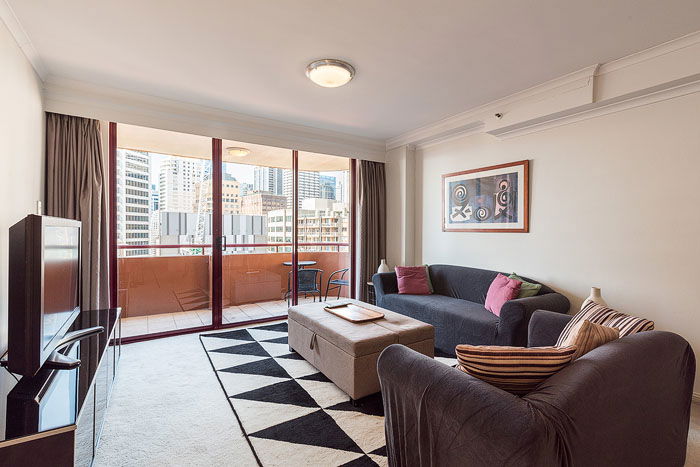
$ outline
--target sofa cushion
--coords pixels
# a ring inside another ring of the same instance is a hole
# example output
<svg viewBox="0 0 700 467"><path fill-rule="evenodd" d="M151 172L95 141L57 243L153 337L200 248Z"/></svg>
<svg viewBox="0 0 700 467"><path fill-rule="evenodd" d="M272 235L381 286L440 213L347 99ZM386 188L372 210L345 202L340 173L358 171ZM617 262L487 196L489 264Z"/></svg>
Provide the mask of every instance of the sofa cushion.
<svg viewBox="0 0 700 467"><path fill-rule="evenodd" d="M489 286L498 273L497 271L493 271L452 265L430 265L430 275L435 294L466 300L484 305Z"/></svg>
<svg viewBox="0 0 700 467"><path fill-rule="evenodd" d="M500 312L503 305L510 300L518 297L520 291L521 281L509 278L504 275L499 273L490 285L485 302L485 308L495 314L496 316L500 316Z"/></svg>
<svg viewBox="0 0 700 467"><path fill-rule="evenodd" d="M543 284L533 283L526 281L521 277L514 273L511 273L508 278L517 280L521 282L520 290L518 298L525 298L538 295L539 292Z"/></svg>
<svg viewBox="0 0 700 467"><path fill-rule="evenodd" d="M489 287L493 280L500 272L474 268L452 265L445 265L438 264L429 266L430 278L432 282L434 293L477 303L484 304ZM555 292L545 285L543 285L537 295ZM520 276L526 281L535 284L539 282L524 276Z"/></svg>
<svg viewBox="0 0 700 467"><path fill-rule="evenodd" d="M397 280L399 294L407 294L426 295L432 293L428 277L427 268L424 266L416 266L412 267L408 266L396 266L395 269Z"/></svg>
<svg viewBox="0 0 700 467"><path fill-rule="evenodd" d="M654 329L654 322L646 319L633 316L622 313L594 302L588 302L571 320L563 330L556 344L558 346L563 346L572 345L580 328L585 320L595 324L617 328L619 331L619 338L638 332L652 330Z"/></svg>
<svg viewBox="0 0 700 467"><path fill-rule="evenodd" d="M439 350L453 354L455 345L465 342L480 344L493 343L496 336L499 323L499 318L487 310L480 304L441 295L410 295L388 294L383 297L382 307L389 309L432 325L435 327L436 346Z"/></svg>
<svg viewBox="0 0 700 467"><path fill-rule="evenodd" d="M577 348L573 361L594 349L602 345L612 341L619 337L619 330L611 327L595 324L585 320L579 329L575 338L573 344Z"/></svg>
<svg viewBox="0 0 700 467"><path fill-rule="evenodd" d="M487 346L457 345L455 352L459 362L458 368L466 373L511 393L518 395L524 395L533 390L543 381L567 366L572 360L576 350L575 346L558 348L554 347L533 347L529 348L502 346Z"/></svg>

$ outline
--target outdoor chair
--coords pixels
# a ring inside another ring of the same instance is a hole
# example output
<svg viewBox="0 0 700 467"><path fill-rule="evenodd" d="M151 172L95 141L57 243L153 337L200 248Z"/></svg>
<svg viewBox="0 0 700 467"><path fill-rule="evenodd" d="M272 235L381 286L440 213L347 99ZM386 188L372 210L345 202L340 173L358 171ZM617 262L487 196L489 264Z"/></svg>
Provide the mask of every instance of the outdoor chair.
<svg viewBox="0 0 700 467"><path fill-rule="evenodd" d="M345 277L349 270L349 268L343 268L345 269L338 270L331 273L328 279L325 299L328 300L328 295L331 290L338 290L337 299L340 299L342 286L349 287L350 283Z"/></svg>

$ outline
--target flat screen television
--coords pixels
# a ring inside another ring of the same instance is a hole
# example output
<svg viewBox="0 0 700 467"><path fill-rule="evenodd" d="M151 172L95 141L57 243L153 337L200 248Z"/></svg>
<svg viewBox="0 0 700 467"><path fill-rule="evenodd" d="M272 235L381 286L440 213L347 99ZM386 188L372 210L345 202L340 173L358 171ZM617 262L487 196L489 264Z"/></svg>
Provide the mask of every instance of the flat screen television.
<svg viewBox="0 0 700 467"><path fill-rule="evenodd" d="M80 313L80 255L81 221L38 215L29 215L9 229L8 358L7 366L11 372L26 376L34 376L54 351Z"/></svg>

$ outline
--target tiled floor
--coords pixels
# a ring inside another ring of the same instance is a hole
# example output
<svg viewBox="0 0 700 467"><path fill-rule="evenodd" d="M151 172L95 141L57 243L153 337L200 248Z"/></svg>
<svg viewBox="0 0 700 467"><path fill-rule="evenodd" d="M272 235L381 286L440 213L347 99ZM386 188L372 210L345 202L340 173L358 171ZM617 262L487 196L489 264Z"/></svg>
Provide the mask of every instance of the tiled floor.
<svg viewBox="0 0 700 467"><path fill-rule="evenodd" d="M169 313L140 317L122 318L122 337L128 337L160 332L177 330L208 325L212 324L211 310L195 310L189 311ZM223 309L223 323L228 324L261 319L275 317L286 316L288 306L286 300L278 300L228 307ZM312 298L299 298L300 303L313 302Z"/></svg>

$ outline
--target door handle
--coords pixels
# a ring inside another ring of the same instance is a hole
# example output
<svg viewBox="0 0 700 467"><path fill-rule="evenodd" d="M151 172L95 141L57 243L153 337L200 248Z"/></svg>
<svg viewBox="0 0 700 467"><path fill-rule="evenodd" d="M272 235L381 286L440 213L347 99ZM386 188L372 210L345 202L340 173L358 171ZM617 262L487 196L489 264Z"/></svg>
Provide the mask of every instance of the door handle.
<svg viewBox="0 0 700 467"><path fill-rule="evenodd" d="M226 251L227 249L226 237L225 235L221 237L221 239L222 251Z"/></svg>

